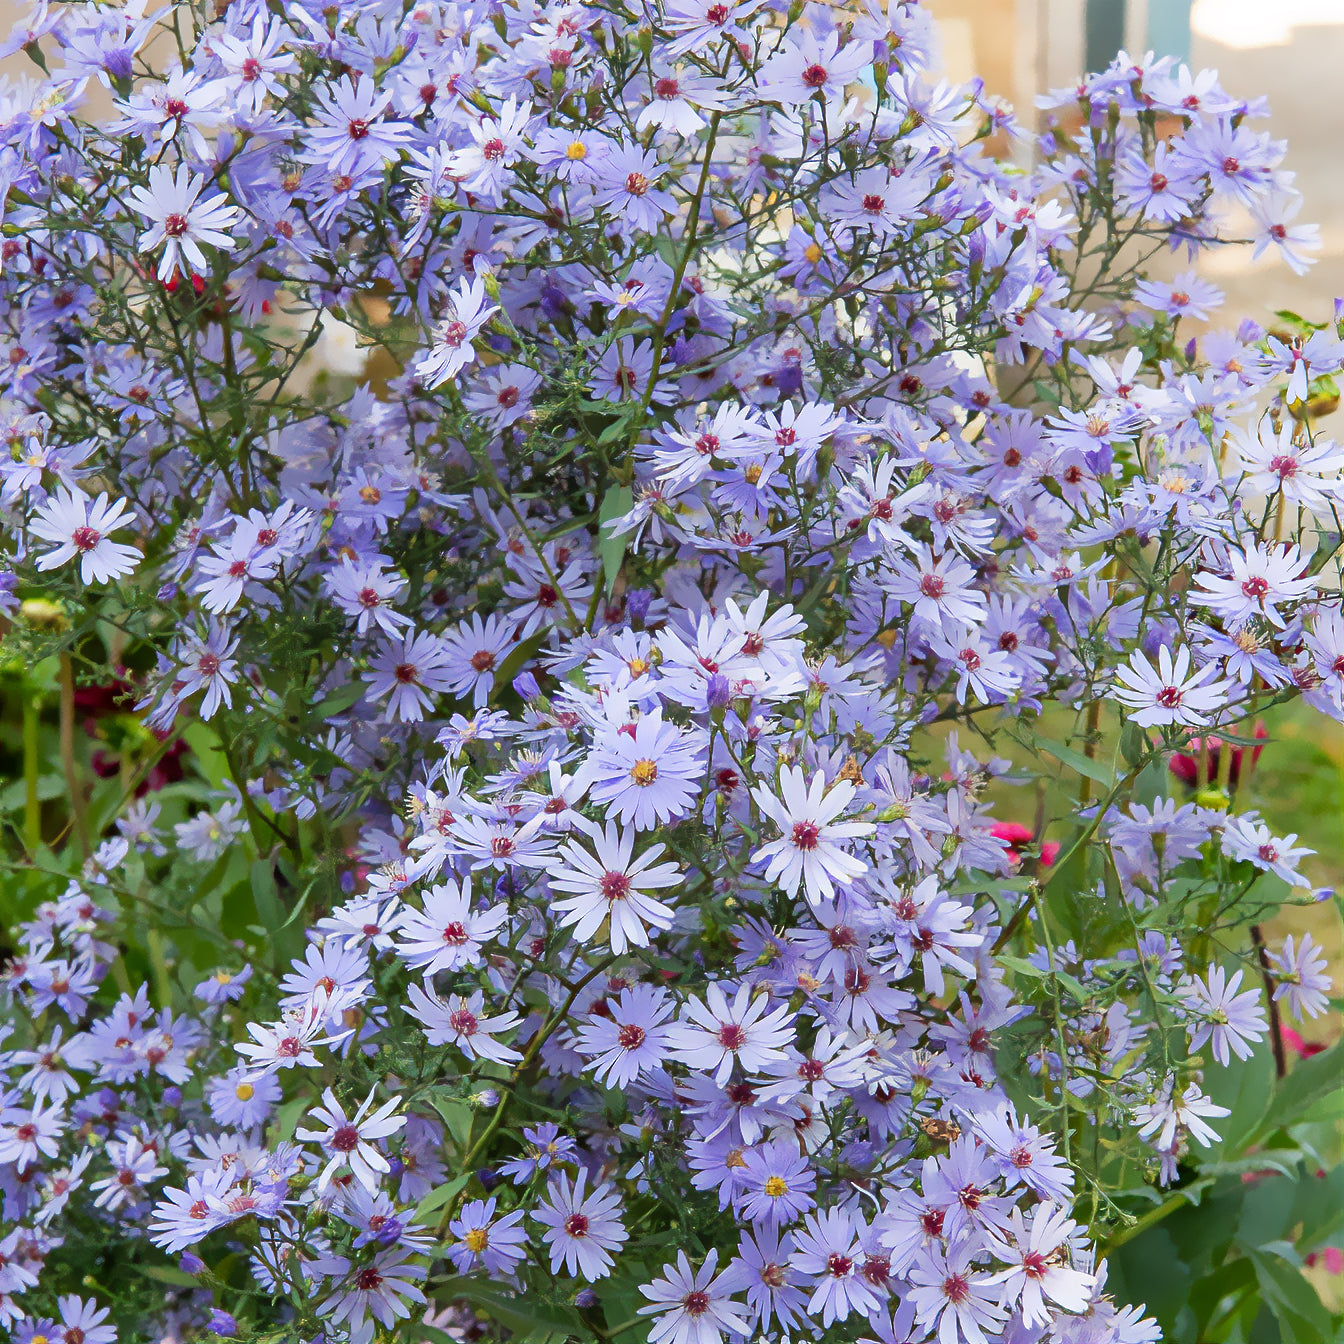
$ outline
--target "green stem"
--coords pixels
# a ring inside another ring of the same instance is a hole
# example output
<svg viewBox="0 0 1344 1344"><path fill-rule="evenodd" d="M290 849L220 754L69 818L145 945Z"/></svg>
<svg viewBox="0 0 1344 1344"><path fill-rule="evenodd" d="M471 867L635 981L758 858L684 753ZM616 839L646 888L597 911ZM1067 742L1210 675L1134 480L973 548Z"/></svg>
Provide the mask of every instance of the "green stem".
<svg viewBox="0 0 1344 1344"><path fill-rule="evenodd" d="M40 711L40 695L36 688L29 688L23 703L23 764L25 785L24 836L25 847L30 857L35 857L41 842L41 810L38 790L40 766L39 751Z"/></svg>
<svg viewBox="0 0 1344 1344"><path fill-rule="evenodd" d="M59 666L60 708L60 727L59 736L60 752L75 834L83 859L87 859L91 852L86 805L82 786L76 766L74 750L74 730L75 710L73 669L70 655L68 651L60 653Z"/></svg>

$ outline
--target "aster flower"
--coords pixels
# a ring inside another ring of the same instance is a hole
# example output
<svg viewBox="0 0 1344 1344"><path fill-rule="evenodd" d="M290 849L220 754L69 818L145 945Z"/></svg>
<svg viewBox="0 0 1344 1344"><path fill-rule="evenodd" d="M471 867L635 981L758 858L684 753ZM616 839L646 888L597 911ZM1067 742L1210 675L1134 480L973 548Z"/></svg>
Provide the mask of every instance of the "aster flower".
<svg viewBox="0 0 1344 1344"><path fill-rule="evenodd" d="M650 233L660 228L665 217L673 212L672 196L657 186L665 171L653 152L636 146L614 145L595 167L594 205L612 219L623 223L636 233Z"/></svg>
<svg viewBox="0 0 1344 1344"><path fill-rule="evenodd" d="M1222 831L1221 846L1224 853L1237 860L1248 861L1265 871L1273 873L1291 886L1302 887L1309 885L1299 866L1302 859L1316 852L1308 847L1296 847L1297 834L1291 834L1282 838L1274 836L1256 812L1248 812L1228 820Z"/></svg>
<svg viewBox="0 0 1344 1344"><path fill-rule="evenodd" d="M1035 1207L1026 1218L1018 1208L1009 1212L1009 1237L991 1235L989 1244L996 1257L1006 1262L1008 1267L990 1275L986 1283L1003 1283L1002 1307L1019 1307L1028 1326L1046 1326L1054 1315L1045 1298L1072 1314L1087 1311L1095 1276L1076 1270L1067 1262L1067 1240L1076 1227L1064 1209L1044 1204Z"/></svg>
<svg viewBox="0 0 1344 1344"><path fill-rule="evenodd" d="M184 698L202 689L206 692L198 710L202 719L210 719L221 706L228 708L232 705L231 685L237 682L237 664L232 655L236 652L238 641L233 639L230 627L212 622L204 635L188 634L185 643L176 651L181 663L175 693Z"/></svg>
<svg viewBox="0 0 1344 1344"><path fill-rule="evenodd" d="M641 830L653 829L692 808L704 770L698 738L663 720L661 708L654 710L626 728L600 734L580 772L592 802L606 806L615 819Z"/></svg>
<svg viewBox="0 0 1344 1344"><path fill-rule="evenodd" d="M563 865L552 870L547 879L554 890L574 894L555 903L554 909L562 914L561 927L573 927L577 937L587 943L605 924L607 940L613 952L621 956L630 946L647 947L650 927L660 931L672 926L673 910L647 894L651 890L674 887L682 881L681 869L674 863L654 864L665 847L658 843L634 858L633 852L635 833L608 822L604 832L594 832L592 839L596 854L573 840L562 846L557 856Z"/></svg>
<svg viewBox="0 0 1344 1344"><path fill-rule="evenodd" d="M1193 977L1177 990L1194 1020L1190 1041L1190 1051L1197 1051L1205 1041L1211 1041L1213 1053L1220 1064L1227 1065L1230 1050L1242 1059L1250 1057L1256 1042L1263 1038L1266 1028L1258 987L1238 992L1244 973L1239 969L1229 978L1222 967L1210 967L1204 979Z"/></svg>
<svg viewBox="0 0 1344 1344"><path fill-rule="evenodd" d="M753 993L749 985L740 985L731 1003L716 982L706 987L704 1002L694 998L687 1001L681 1020L673 1036L675 1057L693 1069L713 1070L716 1083L722 1086L732 1073L734 1062L740 1060L744 1070L752 1073L786 1057L784 1047L792 1042L794 1035L789 1007L786 1003L769 1011L769 995Z"/></svg>
<svg viewBox="0 0 1344 1344"><path fill-rule="evenodd" d="M1277 980L1273 996L1275 1002L1285 1001L1294 1017L1300 1020L1305 1016L1316 1017L1328 1007L1328 994L1333 985L1332 977L1324 973L1329 963L1309 933L1304 933L1298 945L1293 935L1286 936L1281 951L1268 954Z"/></svg>
<svg viewBox="0 0 1344 1344"><path fill-rule="evenodd" d="M603 1016L592 1014L581 1024L576 1048L591 1059L594 1078L606 1085L623 1090L640 1075L658 1068L670 1053L673 1030L665 1021L675 1011L675 1004L663 989L643 984L624 988L615 998L606 1000Z"/></svg>
<svg viewBox="0 0 1344 1344"><path fill-rule="evenodd" d="M751 793L759 808L778 828L782 835L753 852L752 863L768 860L764 880L777 883L791 896L803 887L810 902L835 898L835 883L848 885L867 870L866 862L849 852L841 843L875 833L874 823L837 821L854 799L857 787L847 779L836 780L828 790L823 772L814 774L809 785L801 767L785 766L779 776L778 795L762 784Z"/></svg>
<svg viewBox="0 0 1344 1344"><path fill-rule="evenodd" d="M974 1265L974 1243L972 1239L950 1248L947 1253L935 1249L918 1258L907 1273L911 1286L906 1299L915 1306L917 1323L932 1332L937 1327L939 1339L948 1344L955 1340L970 1344L988 1344L988 1336L1002 1328L1006 1314L999 1304L1000 1292L986 1274L976 1272Z"/></svg>
<svg viewBox="0 0 1344 1344"><path fill-rule="evenodd" d="M793 1235L757 1228L744 1231L739 1241L737 1254L724 1273L733 1275L737 1290L745 1293L753 1323L764 1329L774 1322L783 1330L801 1327L805 1321L807 1294L802 1285L809 1281L791 1263L794 1247Z"/></svg>
<svg viewBox="0 0 1344 1344"><path fill-rule="evenodd" d="M936 558L928 546L923 545L913 561L897 558L885 580L885 587L891 595L912 605L915 618L939 629L945 623L961 623L975 628L985 620L986 598L970 586L975 578L974 570L950 551Z"/></svg>
<svg viewBox="0 0 1344 1344"><path fill-rule="evenodd" d="M405 1124L405 1116L395 1116L400 1101L394 1097L370 1113L376 1091L372 1090L349 1118L331 1090L327 1088L323 1094L323 1105L308 1112L323 1128L295 1130L297 1138L318 1143L328 1153L328 1160L318 1179L319 1190L326 1188L338 1168L347 1166L365 1190L376 1191L383 1175L390 1171L390 1164L378 1146L378 1142L398 1132Z"/></svg>
<svg viewBox="0 0 1344 1344"><path fill-rule="evenodd" d="M242 214L238 207L230 204L223 192L202 196L207 182L180 163L175 174L167 164L157 164L149 169L148 186L132 188L129 195L136 210L151 220L151 226L139 235L138 246L145 251L153 250L162 242L166 246L157 271L160 280L168 281L183 262L200 271L206 271L209 265L201 245L232 249L237 241L226 231L240 223Z"/></svg>
<svg viewBox="0 0 1344 1344"><path fill-rule="evenodd" d="M823 35L804 27L787 35L781 50L767 61L761 70L761 96L791 107L806 102L819 92L829 101L843 95L846 84L857 80L861 71L871 63L871 47L857 40L840 47L840 32L833 30Z"/></svg>
<svg viewBox="0 0 1344 1344"><path fill-rule="evenodd" d="M388 605L406 586L406 580L399 575L386 573L380 560L373 559L360 563L347 556L342 556L340 564L324 576L324 583L339 607L349 615L357 617L356 630L363 635L375 626L384 634L395 636L411 623L410 618L395 611Z"/></svg>
<svg viewBox="0 0 1344 1344"><path fill-rule="evenodd" d="M92 501L76 485L57 490L36 513L29 527L34 536L56 545L56 549L44 553L37 559L37 569L44 571L55 568L78 556L80 560L80 577L85 584L106 582L130 573L142 558L134 547L112 541L109 534L131 523L134 519L127 514L127 502L122 498L111 504L105 492Z"/></svg>
<svg viewBox="0 0 1344 1344"><path fill-rule="evenodd" d="M1176 724L1188 727L1203 726L1216 718L1227 702L1227 687L1224 681L1210 681L1217 671L1217 664L1210 663L1192 674L1189 648L1181 646L1173 659L1171 650L1165 644L1159 648L1156 669L1141 650L1135 650L1127 664L1116 670L1118 684L1107 693L1135 712L1128 716L1132 722L1142 727Z"/></svg>
<svg viewBox="0 0 1344 1344"><path fill-rule="evenodd" d="M498 305L489 302L483 281L476 277L462 279L450 296L448 312L436 326L432 346L414 365L415 374L429 388L434 388L457 375L476 358L473 342L486 323L498 309Z"/></svg>
<svg viewBox="0 0 1344 1344"><path fill-rule="evenodd" d="M1134 1108L1133 1117L1140 1137L1147 1138L1160 1151L1171 1150L1179 1137L1187 1134L1205 1147L1218 1140L1218 1134L1205 1123L1206 1118L1226 1117L1231 1111L1218 1105L1205 1096L1197 1083L1190 1082L1178 1098L1173 1091L1173 1079L1168 1079L1163 1093L1153 1102L1140 1104Z"/></svg>
<svg viewBox="0 0 1344 1344"><path fill-rule="evenodd" d="M470 884L465 879L461 884L450 882L432 887L423 895L423 911L407 910L401 919L397 946L398 954L407 965L429 977L439 972L479 964L482 947L508 919L508 907L498 903L484 910L473 910Z"/></svg>
<svg viewBox="0 0 1344 1344"><path fill-rule="evenodd" d="M1303 577L1307 563L1296 546L1270 548L1254 544L1243 551L1228 551L1225 574L1198 573L1196 582L1202 591L1192 595L1192 600L1213 610L1229 624L1239 626L1254 618L1262 618L1281 630L1287 622L1278 610L1277 603L1301 601L1318 587L1315 578Z"/></svg>
<svg viewBox="0 0 1344 1344"><path fill-rule="evenodd" d="M515 1063L522 1058L521 1053L495 1038L499 1035L513 1030L523 1020L515 1011L485 1017L483 991L477 990L471 996L453 995L446 1002L429 988L411 984L408 990L409 1005L407 1010L425 1029L426 1038L431 1045L455 1044L469 1059L481 1058L504 1064Z"/></svg>
<svg viewBox="0 0 1344 1344"><path fill-rule="evenodd" d="M448 1231L453 1240L446 1249L447 1256L459 1274L465 1274L480 1266L490 1275L507 1276L524 1256L527 1234L520 1225L525 1213L521 1208L495 1219L497 1200L492 1197L485 1201L473 1200L464 1205L456 1218L449 1223Z"/></svg>
<svg viewBox="0 0 1344 1344"><path fill-rule="evenodd" d="M795 1145L790 1143L773 1143L760 1147L747 1148L743 1153L744 1168L741 1193L737 1202L737 1210L755 1223L775 1228L791 1223L814 1206L815 1174L806 1158L799 1154Z"/></svg>
<svg viewBox="0 0 1344 1344"><path fill-rule="evenodd" d="M316 1265L339 1284L319 1305L325 1318L348 1327L351 1344L369 1344L374 1334L374 1319L386 1327L410 1316L410 1303L424 1305L425 1297L416 1282L426 1278L428 1270L422 1259L412 1260L412 1251L394 1248L378 1252L368 1263L354 1265L337 1256L318 1261Z"/></svg>
<svg viewBox="0 0 1344 1344"><path fill-rule="evenodd" d="M447 668L448 656L442 639L427 631L417 633L410 631L400 640L385 643L382 650L370 663L371 676L367 679L368 695L371 700L388 699L387 714L391 719L406 722L419 722L433 705L432 696L450 690Z"/></svg>
<svg viewBox="0 0 1344 1344"><path fill-rule="evenodd" d="M725 1332L732 1335L746 1334L748 1327L742 1307L730 1297L735 1289L733 1278L727 1271L717 1274L718 1250L712 1247L698 1270L693 1270L684 1251L679 1251L676 1267L664 1266L664 1275L639 1289L651 1301L638 1309L638 1315L657 1315L649 1333L650 1344L719 1344Z"/></svg>
<svg viewBox="0 0 1344 1344"><path fill-rule="evenodd" d="M879 1299L862 1273L862 1251L858 1231L850 1213L843 1209L834 1208L809 1214L802 1230L795 1233L795 1248L789 1263L802 1273L812 1276L815 1285L806 1310L827 1329L835 1322L845 1320L856 1311L866 1316L878 1307Z"/></svg>
<svg viewBox="0 0 1344 1344"><path fill-rule="evenodd" d="M398 121L381 119L391 103L391 91L379 91L374 81L363 77L353 80L347 75L335 84L316 88L317 121L305 129L306 149L303 160L321 166L332 174L354 177L395 157L411 133L411 126Z"/></svg>
<svg viewBox="0 0 1344 1344"><path fill-rule="evenodd" d="M622 1199L613 1186L603 1185L586 1190L587 1172L580 1168L576 1182L563 1175L554 1179L531 1216L546 1229L543 1238L549 1251L552 1273L558 1273L562 1265L570 1275L592 1282L608 1275L614 1262L611 1254L624 1244L629 1236L618 1215Z"/></svg>

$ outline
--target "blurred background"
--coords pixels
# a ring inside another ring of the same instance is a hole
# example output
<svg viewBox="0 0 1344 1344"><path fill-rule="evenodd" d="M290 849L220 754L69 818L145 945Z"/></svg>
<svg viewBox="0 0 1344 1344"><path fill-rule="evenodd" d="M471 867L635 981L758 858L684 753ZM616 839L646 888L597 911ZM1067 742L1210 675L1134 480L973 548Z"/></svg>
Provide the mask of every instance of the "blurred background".
<svg viewBox="0 0 1344 1344"><path fill-rule="evenodd" d="M1228 320L1248 315L1266 321L1274 309L1289 308L1316 322L1331 316L1333 297L1344 296L1344 0L924 0L940 27L945 78L958 82L979 76L991 93L1011 101L1026 122L1038 92L1071 86L1081 71L1103 69L1119 49L1172 56L1196 69L1213 68L1233 97L1267 96L1272 108L1271 132L1289 143L1287 162L1305 199L1300 218L1320 225L1322 245L1316 266L1302 278L1265 256L1253 264L1249 247L1224 249L1201 264L1199 270L1228 294L1224 310Z"/></svg>

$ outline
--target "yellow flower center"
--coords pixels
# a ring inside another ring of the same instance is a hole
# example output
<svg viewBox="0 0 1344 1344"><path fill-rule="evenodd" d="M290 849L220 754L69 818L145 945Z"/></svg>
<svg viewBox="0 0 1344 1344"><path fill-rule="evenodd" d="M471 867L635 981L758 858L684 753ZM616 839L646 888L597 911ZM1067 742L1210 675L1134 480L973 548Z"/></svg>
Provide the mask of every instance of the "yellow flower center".
<svg viewBox="0 0 1344 1344"><path fill-rule="evenodd" d="M481 1253L488 1245L488 1231L483 1228L475 1228L468 1231L463 1239L467 1247L474 1253Z"/></svg>
<svg viewBox="0 0 1344 1344"><path fill-rule="evenodd" d="M586 146L581 140L575 140L569 144L566 150L566 158L572 161L580 161L586 158L588 151Z"/></svg>
<svg viewBox="0 0 1344 1344"><path fill-rule="evenodd" d="M652 784L658 777L658 766L653 760L645 758L637 761L629 771L630 776L637 786L646 787Z"/></svg>
<svg viewBox="0 0 1344 1344"><path fill-rule="evenodd" d="M804 249L804 255L810 263L815 264L819 261L822 255L822 249L819 244L813 242Z"/></svg>
<svg viewBox="0 0 1344 1344"><path fill-rule="evenodd" d="M238 1100L246 1102L252 1098L255 1093L255 1089L252 1084L245 1082L241 1082L235 1086L235 1095Z"/></svg>
<svg viewBox="0 0 1344 1344"><path fill-rule="evenodd" d="M788 1186L784 1179L779 1176L771 1176L765 1181L764 1191L770 1198L779 1198L788 1192Z"/></svg>

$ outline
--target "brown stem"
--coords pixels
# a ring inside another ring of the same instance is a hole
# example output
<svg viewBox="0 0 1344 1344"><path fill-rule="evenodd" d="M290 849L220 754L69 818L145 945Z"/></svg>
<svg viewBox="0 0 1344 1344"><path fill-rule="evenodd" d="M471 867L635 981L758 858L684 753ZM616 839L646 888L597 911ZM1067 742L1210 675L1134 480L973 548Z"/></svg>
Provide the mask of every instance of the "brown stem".
<svg viewBox="0 0 1344 1344"><path fill-rule="evenodd" d="M1271 1043L1277 1078L1283 1078L1287 1071L1282 1025L1278 1004L1274 996L1274 985L1266 945L1260 926L1255 923L1250 930L1252 941L1255 946L1268 999Z"/></svg>

